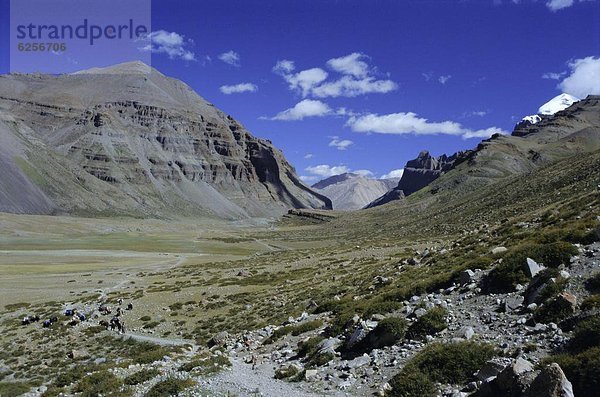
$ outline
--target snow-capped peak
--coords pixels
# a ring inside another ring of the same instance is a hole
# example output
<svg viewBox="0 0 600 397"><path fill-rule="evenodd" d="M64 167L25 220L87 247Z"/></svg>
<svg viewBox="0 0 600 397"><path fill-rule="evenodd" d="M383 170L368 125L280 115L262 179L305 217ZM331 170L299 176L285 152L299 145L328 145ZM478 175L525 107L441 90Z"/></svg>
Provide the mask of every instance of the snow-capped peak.
<svg viewBox="0 0 600 397"><path fill-rule="evenodd" d="M539 108L538 113L544 115L552 115L569 107L574 103L579 101L579 99L569 94L564 93L557 96L546 103Z"/></svg>
<svg viewBox="0 0 600 397"><path fill-rule="evenodd" d="M532 124L534 124L542 120L540 116L536 114L537 115L532 115L523 117L522 121L527 121L531 123Z"/></svg>

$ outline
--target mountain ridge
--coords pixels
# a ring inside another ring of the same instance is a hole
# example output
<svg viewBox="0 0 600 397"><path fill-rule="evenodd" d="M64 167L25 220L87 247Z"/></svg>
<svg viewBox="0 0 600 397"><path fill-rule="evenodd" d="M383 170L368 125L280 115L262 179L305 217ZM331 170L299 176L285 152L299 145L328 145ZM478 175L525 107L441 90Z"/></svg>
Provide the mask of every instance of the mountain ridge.
<svg viewBox="0 0 600 397"><path fill-rule="evenodd" d="M317 191L328 197L332 200L333 209L347 211L356 210L362 208L376 198L387 192L397 184L398 179L394 178L382 179L376 179L370 178L354 173L344 173L326 178L310 186Z"/></svg>
<svg viewBox="0 0 600 397"><path fill-rule="evenodd" d="M201 97L183 82L165 76L151 68L149 73L128 73L140 69L141 63L135 62L68 75L13 74L0 76L0 110L10 122L2 127L2 134L20 142L21 154L17 163L6 155L3 162L13 164L13 169L21 169L18 179L33 182L43 192L39 208L4 205L2 210L10 212L41 213L56 212L93 214L98 213L143 216L173 216L189 214L234 218L274 216L293 208L332 208L329 200L302 183L281 152L266 140L254 137L238 122ZM1 178L0 189L13 198L5 203L20 201L19 192L10 187L13 182L7 178ZM52 210L42 203L53 202Z"/></svg>

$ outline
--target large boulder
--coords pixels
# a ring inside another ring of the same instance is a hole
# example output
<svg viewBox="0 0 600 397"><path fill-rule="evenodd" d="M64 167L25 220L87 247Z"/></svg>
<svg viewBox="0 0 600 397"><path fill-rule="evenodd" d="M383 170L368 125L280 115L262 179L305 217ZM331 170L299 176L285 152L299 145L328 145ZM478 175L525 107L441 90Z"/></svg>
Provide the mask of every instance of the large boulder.
<svg viewBox="0 0 600 397"><path fill-rule="evenodd" d="M493 362L488 362L479 372L477 376L480 379L487 376L478 391L472 397L495 397L499 396L506 397L522 397L533 380L533 373L534 367L530 362L519 357L498 373L499 369ZM493 377L496 372L497 376Z"/></svg>
<svg viewBox="0 0 600 397"><path fill-rule="evenodd" d="M574 397L572 385L570 381L566 377L564 373L558 364L553 363L543 369L536 378L535 378L525 396L526 397Z"/></svg>
<svg viewBox="0 0 600 397"><path fill-rule="evenodd" d="M531 278L535 277L540 271L544 269L544 267L540 265L534 260L530 258L527 258L525 263L523 269L528 277Z"/></svg>

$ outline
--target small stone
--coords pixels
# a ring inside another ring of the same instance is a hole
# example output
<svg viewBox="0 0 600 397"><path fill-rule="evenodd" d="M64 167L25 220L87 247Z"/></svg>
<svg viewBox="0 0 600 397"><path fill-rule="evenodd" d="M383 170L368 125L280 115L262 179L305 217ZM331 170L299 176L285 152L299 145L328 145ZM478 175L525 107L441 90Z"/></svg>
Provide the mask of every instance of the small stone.
<svg viewBox="0 0 600 397"><path fill-rule="evenodd" d="M505 247L503 246L499 246L494 248L491 251L491 253L495 255L503 253L509 250Z"/></svg>
<svg viewBox="0 0 600 397"><path fill-rule="evenodd" d="M505 311L508 313L519 309L522 305L524 301L524 297L523 296L517 295L518 296L511 297L507 297L505 301Z"/></svg>
<svg viewBox="0 0 600 397"><path fill-rule="evenodd" d="M308 381L312 381L316 380L318 374L318 370L314 369L309 369L305 371L305 379Z"/></svg>
<svg viewBox="0 0 600 397"><path fill-rule="evenodd" d="M457 337L469 340L475 335L475 331L474 331L473 327L467 326L469 327L464 327L459 330L456 335Z"/></svg>
<svg viewBox="0 0 600 397"><path fill-rule="evenodd" d="M427 312L428 311L422 308L420 308L416 310L415 309L414 313L417 318L419 318L426 314Z"/></svg>
<svg viewBox="0 0 600 397"><path fill-rule="evenodd" d="M371 357L367 354L363 354L363 355L356 358L352 360L347 362L345 366L346 369L351 369L358 368L362 367L371 363Z"/></svg>

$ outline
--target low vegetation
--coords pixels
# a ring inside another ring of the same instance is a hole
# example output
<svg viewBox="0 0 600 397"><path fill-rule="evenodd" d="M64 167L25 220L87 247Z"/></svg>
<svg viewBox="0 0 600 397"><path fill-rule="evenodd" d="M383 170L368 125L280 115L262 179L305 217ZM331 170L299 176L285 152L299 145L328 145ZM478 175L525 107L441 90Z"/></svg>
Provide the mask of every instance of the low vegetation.
<svg viewBox="0 0 600 397"><path fill-rule="evenodd" d="M578 251L572 244L562 241L559 241L547 244L541 244L529 243L518 246L509 251L502 259L502 263L493 269L484 281L484 287L489 292L501 293L514 291L517 284L526 284L529 280L524 270L527 258L531 258L538 262L543 264L548 267L555 268L562 264L569 264L570 257L576 255Z"/></svg>
<svg viewBox="0 0 600 397"><path fill-rule="evenodd" d="M186 389L194 385L194 382L190 379L185 380L174 378L168 378L168 379L161 381L157 383L146 393L145 397L158 397L177 396Z"/></svg>
<svg viewBox="0 0 600 397"><path fill-rule="evenodd" d="M265 344L269 344L274 342L289 334L296 336L300 335L307 332L312 331L319 328L323 326L323 320L311 320L313 321L308 321L297 324L287 325L276 329L270 337L264 341Z"/></svg>
<svg viewBox="0 0 600 397"><path fill-rule="evenodd" d="M444 344L436 343L428 346L411 360L405 366L390 382L392 389L388 396L399 397L424 397L434 395L435 382L450 384L463 384L471 380L475 372L480 369L482 365L496 354L495 349L489 345L466 341L453 344Z"/></svg>
<svg viewBox="0 0 600 397"><path fill-rule="evenodd" d="M423 339L428 335L433 335L446 329L447 325L446 316L447 318L447 310L441 307L436 307L431 309L410 326L407 333L410 339Z"/></svg>
<svg viewBox="0 0 600 397"><path fill-rule="evenodd" d="M160 374L160 371L156 369L143 369L139 371L132 374L128 376L124 379L124 384L129 385L137 385L146 382L151 379L152 379Z"/></svg>

